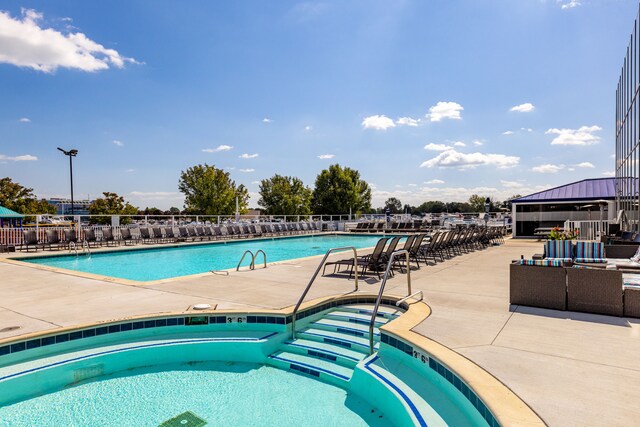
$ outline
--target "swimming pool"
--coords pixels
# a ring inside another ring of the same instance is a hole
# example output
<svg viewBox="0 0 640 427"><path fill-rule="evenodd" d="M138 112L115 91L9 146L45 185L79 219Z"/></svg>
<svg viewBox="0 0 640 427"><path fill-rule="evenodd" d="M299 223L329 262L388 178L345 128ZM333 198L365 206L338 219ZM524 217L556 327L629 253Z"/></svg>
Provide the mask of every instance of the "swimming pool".
<svg viewBox="0 0 640 427"><path fill-rule="evenodd" d="M196 426L206 425L317 426L385 425L408 426L499 426L498 421L489 408L464 380L428 352L386 330L409 306L395 307L394 299L385 299L376 319L376 353L370 356L366 337L356 334L365 318L371 318L374 296L328 298L311 304L299 312L296 339L291 338L291 312L252 313L216 312L149 317L84 326L0 344L0 420L10 426L108 425L121 426Z"/></svg>
<svg viewBox="0 0 640 427"><path fill-rule="evenodd" d="M370 236L335 234L247 240L216 242L205 244L127 250L96 253L90 256L77 256L73 255L24 258L19 260L27 262L59 268L138 281L150 281L220 270L235 268L246 249L255 252L262 250L266 253L268 262L274 262L324 254L331 248L353 246L359 249L374 246L381 236L375 235ZM248 266L251 257L246 257L243 264ZM261 255L255 262L262 262Z"/></svg>

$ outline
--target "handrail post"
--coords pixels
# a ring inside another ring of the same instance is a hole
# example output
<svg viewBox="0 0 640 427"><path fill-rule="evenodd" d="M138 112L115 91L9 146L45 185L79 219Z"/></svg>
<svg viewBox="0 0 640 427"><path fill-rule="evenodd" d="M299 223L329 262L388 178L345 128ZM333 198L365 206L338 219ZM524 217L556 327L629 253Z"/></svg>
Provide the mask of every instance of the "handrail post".
<svg viewBox="0 0 640 427"><path fill-rule="evenodd" d="M258 255L258 254L262 253L263 254L264 266L263 268L267 268L267 266L266 253L261 249L259 250L258 250L252 258L251 268L252 270L255 269L255 260Z"/></svg>
<svg viewBox="0 0 640 427"><path fill-rule="evenodd" d="M296 316L299 308L311 287L320 271L327 259L330 254L335 251L351 249L354 254L353 263L355 283L355 290L358 291L358 280L357 251L355 247L351 246L352 247L344 247L332 248L327 251L324 256L313 275L294 308L292 316L292 339L295 339L295 328Z"/></svg>
<svg viewBox="0 0 640 427"><path fill-rule="evenodd" d="M408 294L411 294L410 265L410 252L404 249L402 250L394 251L389 258L383 279L381 283L379 293L373 310L369 327L369 338L370 356L374 351L373 331L375 323L375 319L377 315L379 307L392 264L395 257L403 254L406 256L407 268L407 278Z"/></svg>

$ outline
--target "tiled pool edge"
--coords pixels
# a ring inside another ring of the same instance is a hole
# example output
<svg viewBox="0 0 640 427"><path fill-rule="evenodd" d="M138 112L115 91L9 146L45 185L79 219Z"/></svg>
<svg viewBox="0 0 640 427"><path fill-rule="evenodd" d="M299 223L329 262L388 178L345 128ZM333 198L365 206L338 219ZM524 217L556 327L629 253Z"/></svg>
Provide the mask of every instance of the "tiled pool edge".
<svg viewBox="0 0 640 427"><path fill-rule="evenodd" d="M381 342L421 361L447 381L467 399L490 426L503 425L545 425L538 415L514 393L489 373L474 363L448 348L412 331L411 328L420 323L430 315L431 309L424 303L405 304L401 307L407 310L402 316L381 327ZM98 329L101 335L128 331L133 329L196 325L237 323L238 318L247 323L280 325L285 331L292 320L292 306L281 310L262 310L256 313L243 310L207 311L202 313L184 312L175 314L149 315L34 333L0 340L0 357L40 347L46 338L48 345L98 336ZM357 295L319 298L303 304L296 319L302 319L330 308L348 304L375 303L375 295ZM394 305L401 297L387 297L382 300L383 304Z"/></svg>

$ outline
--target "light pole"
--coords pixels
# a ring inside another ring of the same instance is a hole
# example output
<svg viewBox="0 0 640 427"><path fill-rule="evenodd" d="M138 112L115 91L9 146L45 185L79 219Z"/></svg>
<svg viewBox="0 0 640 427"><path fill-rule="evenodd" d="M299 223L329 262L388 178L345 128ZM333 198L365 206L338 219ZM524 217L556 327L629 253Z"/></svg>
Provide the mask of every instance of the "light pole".
<svg viewBox="0 0 640 427"><path fill-rule="evenodd" d="M74 213L74 207L73 186L73 181L72 162L72 158L76 156L78 154L78 150L76 149L72 149L68 151L62 149L61 147L56 148L60 151L64 153L64 155L69 156L70 176L71 199L71 214L73 217Z"/></svg>

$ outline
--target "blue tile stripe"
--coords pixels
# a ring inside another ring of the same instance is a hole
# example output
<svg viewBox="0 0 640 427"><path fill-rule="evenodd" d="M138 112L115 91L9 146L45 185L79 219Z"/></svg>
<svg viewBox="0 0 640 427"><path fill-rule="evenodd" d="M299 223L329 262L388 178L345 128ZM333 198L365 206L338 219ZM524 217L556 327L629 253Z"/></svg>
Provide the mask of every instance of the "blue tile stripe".
<svg viewBox="0 0 640 427"><path fill-rule="evenodd" d="M412 401L397 385L390 381L390 380L371 368L369 365L376 361L378 358L377 354L376 356L364 364L365 368L372 374L381 380L399 394L403 400L407 403L414 415L420 426L424 427L428 427L426 422L415 405Z"/></svg>
<svg viewBox="0 0 640 427"><path fill-rule="evenodd" d="M316 336L334 341L333 343L335 343L335 341L338 341L346 343L350 345L356 345L364 348L368 348L368 345L366 345L356 342L352 341L342 338L333 337L321 334L314 333L312 332L304 331L297 334L301 335L305 335Z"/></svg>
<svg viewBox="0 0 640 427"><path fill-rule="evenodd" d="M296 343L295 343L290 342L286 344L293 347L296 347L314 351L332 355L347 359L358 362L360 360L358 359L350 356L327 350L314 347L303 345Z"/></svg>
<svg viewBox="0 0 640 427"><path fill-rule="evenodd" d="M100 356L138 349L149 348L162 347L179 344L201 343L214 342L259 342L278 333L274 333L258 338L231 338L227 337L180 340L149 344L138 345L122 348L97 352L86 355L68 359L37 367L0 377L0 381L26 374L73 362Z"/></svg>
<svg viewBox="0 0 640 427"><path fill-rule="evenodd" d="M283 361L290 364L304 367L309 369L314 370L325 373L338 378L348 381L349 379L348 377L338 373L319 367L307 364L302 362L290 360L279 356L272 355L268 357L275 360Z"/></svg>

